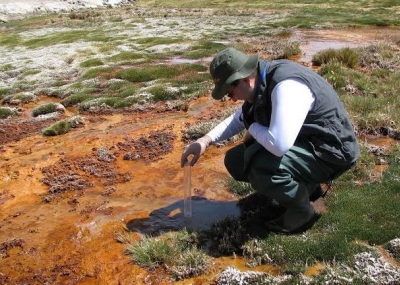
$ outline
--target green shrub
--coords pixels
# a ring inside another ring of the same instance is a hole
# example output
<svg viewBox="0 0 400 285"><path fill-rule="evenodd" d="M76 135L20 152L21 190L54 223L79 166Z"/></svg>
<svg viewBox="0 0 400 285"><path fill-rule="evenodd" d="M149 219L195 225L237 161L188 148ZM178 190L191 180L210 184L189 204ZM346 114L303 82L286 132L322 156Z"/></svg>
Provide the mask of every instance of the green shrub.
<svg viewBox="0 0 400 285"><path fill-rule="evenodd" d="M9 88L0 88L0 99L12 93L13 91L13 89Z"/></svg>
<svg viewBox="0 0 400 285"><path fill-rule="evenodd" d="M269 37L265 39L265 46L263 50L267 55L268 53L268 59L272 60L275 59L287 59L293 56L300 55L301 53L300 42L286 39L273 38Z"/></svg>
<svg viewBox="0 0 400 285"><path fill-rule="evenodd" d="M153 239L149 238L138 242L136 245L127 247L127 251L131 256L132 260L139 265L148 269L153 270L162 264L171 261L170 259L173 254L173 248L169 245L167 241L159 239Z"/></svg>
<svg viewBox="0 0 400 285"><path fill-rule="evenodd" d="M364 47L359 48L358 51L360 55L360 66L365 67L372 69L383 69L391 71L396 71L400 70L400 53L393 48L389 43L384 42L381 42Z"/></svg>
<svg viewBox="0 0 400 285"><path fill-rule="evenodd" d="M359 64L359 55L357 50L346 47L347 48L342 48L337 50L332 48L321 51L315 54L312 59L312 64L319 66L325 64L327 64L332 61L338 62L344 66L355 69Z"/></svg>
<svg viewBox="0 0 400 285"><path fill-rule="evenodd" d="M151 66L146 68L136 69L131 68L118 72L116 77L125 80L132 82L145 82L155 80L161 78L170 78L179 75L180 71L175 68L172 68L164 66Z"/></svg>
<svg viewBox="0 0 400 285"><path fill-rule="evenodd" d="M336 59L337 52L335 49L331 48L325 50L317 52L312 58L312 61L313 65L322 66L320 65L326 64L330 61L334 59Z"/></svg>
<svg viewBox="0 0 400 285"><path fill-rule="evenodd" d="M57 109L57 105L53 103L49 103L35 107L32 111L32 116L35 117L40 116L38 115L48 114L56 111Z"/></svg>
<svg viewBox="0 0 400 285"><path fill-rule="evenodd" d="M179 43L183 40L181 38L165 37L146 37L142 38L136 39L136 43L140 44L147 48L158 45L168 45L178 43Z"/></svg>
<svg viewBox="0 0 400 285"><path fill-rule="evenodd" d="M177 233L172 233L160 238L147 237L133 245L131 242L131 238L120 235L119 241L126 243L126 251L135 263L150 270L153 270L161 266L165 266L166 269L171 272L172 276L176 279L180 279L197 276L201 275L209 269L209 257L202 251L196 247L197 237L194 233L191 233L186 230L183 230Z"/></svg>
<svg viewBox="0 0 400 285"><path fill-rule="evenodd" d="M71 127L71 125L67 122L69 121L63 120L65 121L60 121L54 124L49 127L44 129L42 132L43 135L48 136L55 136L67 133L70 131Z"/></svg>
<svg viewBox="0 0 400 285"><path fill-rule="evenodd" d="M13 34L8 35L6 34L2 34L0 38L0 46L13 47L17 45L21 42L21 36L17 35L11 35Z"/></svg>
<svg viewBox="0 0 400 285"><path fill-rule="evenodd" d="M323 65L322 66L318 71L320 75L325 77L328 82L337 90L345 87L346 85L346 78L344 68L341 63L336 60L330 60L329 62Z"/></svg>
<svg viewBox="0 0 400 285"><path fill-rule="evenodd" d="M68 16L71 20L84 20L89 18L92 17L93 14L89 11L77 12L79 11L73 11L69 13Z"/></svg>
<svg viewBox="0 0 400 285"><path fill-rule="evenodd" d="M24 93L20 93L6 96L3 100L3 104L9 104L14 101L18 101L21 103L27 103L32 102L37 100L37 96L29 92L22 92Z"/></svg>
<svg viewBox="0 0 400 285"><path fill-rule="evenodd" d="M114 107L124 99L113 97L100 97L102 98L97 98L85 101L80 103L79 106L79 110L81 111L85 111L91 108L92 107L98 107L104 104L110 107Z"/></svg>
<svg viewBox="0 0 400 285"><path fill-rule="evenodd" d="M278 59L287 59L293 56L300 55L302 51L301 50L300 46L300 42L294 41L290 41L284 46L283 46L281 55L275 58Z"/></svg>
<svg viewBox="0 0 400 285"><path fill-rule="evenodd" d="M95 59L90 59L80 63L80 67L86 68L88 67L99 66L105 64L102 62L103 61L97 58L93 58Z"/></svg>
<svg viewBox="0 0 400 285"><path fill-rule="evenodd" d="M232 193L233 193L238 196L243 197L254 192L254 190L251 185L251 184L247 182L237 181L231 177L230 177L228 181L228 186Z"/></svg>
<svg viewBox="0 0 400 285"><path fill-rule="evenodd" d="M113 77L113 73L115 70L115 68L113 67L95 67L85 72L82 76L83 79L91 79L99 77L107 79L109 79Z"/></svg>
<svg viewBox="0 0 400 285"><path fill-rule="evenodd" d="M70 128L75 128L79 125L84 123L84 121L83 117L79 116L74 116L68 119L57 122L49 127L42 130L42 134L46 136L55 136L67 133L72 129Z"/></svg>
<svg viewBox="0 0 400 285"><path fill-rule="evenodd" d="M188 52L187 52L183 55L188 58L195 59L202 58L213 55L224 48L226 46L225 45L221 43L217 43L212 41L207 41L203 40L198 42L194 45L189 48Z"/></svg>
<svg viewBox="0 0 400 285"><path fill-rule="evenodd" d="M74 94L67 97L60 102L63 106L67 107L76 105L84 101L88 100L93 97L92 96L88 94L78 93L80 94Z"/></svg>
<svg viewBox="0 0 400 285"><path fill-rule="evenodd" d="M24 71L21 75L20 74L18 78L21 79L31 75L34 75L40 73L41 71L37 69L32 69Z"/></svg>
<svg viewBox="0 0 400 285"><path fill-rule="evenodd" d="M236 253L241 251L241 247L245 242L248 238L248 233L244 227L242 221L234 217L227 217L212 224L210 229L207 233L207 236L211 239L209 240L218 241L214 246L213 250L221 254L231 254Z"/></svg>
<svg viewBox="0 0 400 285"><path fill-rule="evenodd" d="M177 99L179 95L179 89L175 88L175 89L170 87L164 86L153 86L155 87L151 87L148 91L153 95L153 100L156 101L170 100Z"/></svg>
<svg viewBox="0 0 400 285"><path fill-rule="evenodd" d="M204 252L194 247L194 248L187 250L183 251L182 253L178 255L171 268L171 273L173 278L177 280L181 280L190 277L198 276L206 272L210 267L208 255Z"/></svg>
<svg viewBox="0 0 400 285"><path fill-rule="evenodd" d="M14 108L4 107L0 107L0 119L2 119L18 114L18 110Z"/></svg>
<svg viewBox="0 0 400 285"><path fill-rule="evenodd" d="M112 56L111 57L107 59L112 62L130 62L135 61L139 59L144 59L144 57L142 54L138 53L124 51Z"/></svg>
<svg viewBox="0 0 400 285"><path fill-rule="evenodd" d="M186 129L182 137L184 141L193 141L205 135L206 134L214 127L219 123L215 121L212 122L200 122L190 126Z"/></svg>
<svg viewBox="0 0 400 285"><path fill-rule="evenodd" d="M10 64L8 63L9 64L5 64L1 66L0 67L0 71L9 71L15 68Z"/></svg>

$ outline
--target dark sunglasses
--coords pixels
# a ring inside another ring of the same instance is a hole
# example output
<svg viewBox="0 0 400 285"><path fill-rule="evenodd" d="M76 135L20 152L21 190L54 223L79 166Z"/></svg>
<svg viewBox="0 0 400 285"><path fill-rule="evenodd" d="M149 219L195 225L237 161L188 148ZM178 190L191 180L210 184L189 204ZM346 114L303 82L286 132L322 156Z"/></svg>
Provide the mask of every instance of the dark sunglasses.
<svg viewBox="0 0 400 285"><path fill-rule="evenodd" d="M234 81L229 85L235 87L238 86L239 82L240 79ZM233 96L233 89L234 89L233 87L232 91L231 91L226 95L230 98L234 97Z"/></svg>

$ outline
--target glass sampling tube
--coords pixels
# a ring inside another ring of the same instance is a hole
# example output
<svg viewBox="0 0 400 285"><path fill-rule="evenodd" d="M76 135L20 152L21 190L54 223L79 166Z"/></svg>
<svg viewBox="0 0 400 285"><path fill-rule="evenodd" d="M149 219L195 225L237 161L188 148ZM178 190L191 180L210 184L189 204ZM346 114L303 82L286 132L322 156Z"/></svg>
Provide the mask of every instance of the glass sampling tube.
<svg viewBox="0 0 400 285"><path fill-rule="evenodd" d="M184 167L184 216L186 217L190 217L192 216L191 199L191 167L189 163L186 163Z"/></svg>

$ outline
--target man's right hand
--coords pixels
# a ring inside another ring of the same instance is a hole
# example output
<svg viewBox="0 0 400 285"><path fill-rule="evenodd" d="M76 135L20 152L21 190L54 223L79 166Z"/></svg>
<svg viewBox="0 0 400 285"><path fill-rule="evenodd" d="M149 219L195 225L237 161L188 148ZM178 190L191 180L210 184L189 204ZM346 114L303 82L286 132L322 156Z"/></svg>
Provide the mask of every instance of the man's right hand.
<svg viewBox="0 0 400 285"><path fill-rule="evenodd" d="M205 137L200 138L196 141L188 145L187 145L182 154L181 159L181 167L184 167L188 162L192 167L196 163L199 158L205 151L211 140L208 136L203 136ZM191 155L193 155L192 159L189 162L188 157Z"/></svg>

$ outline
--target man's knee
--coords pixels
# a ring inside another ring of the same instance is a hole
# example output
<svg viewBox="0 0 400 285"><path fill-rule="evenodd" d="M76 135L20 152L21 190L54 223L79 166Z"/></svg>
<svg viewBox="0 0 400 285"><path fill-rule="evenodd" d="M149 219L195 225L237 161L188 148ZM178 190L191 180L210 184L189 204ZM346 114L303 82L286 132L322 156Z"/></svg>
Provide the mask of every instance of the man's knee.
<svg viewBox="0 0 400 285"><path fill-rule="evenodd" d="M229 173L235 180L240 181L248 181L247 175L244 172L244 148L241 144L227 151L225 156L224 163L226 168Z"/></svg>

